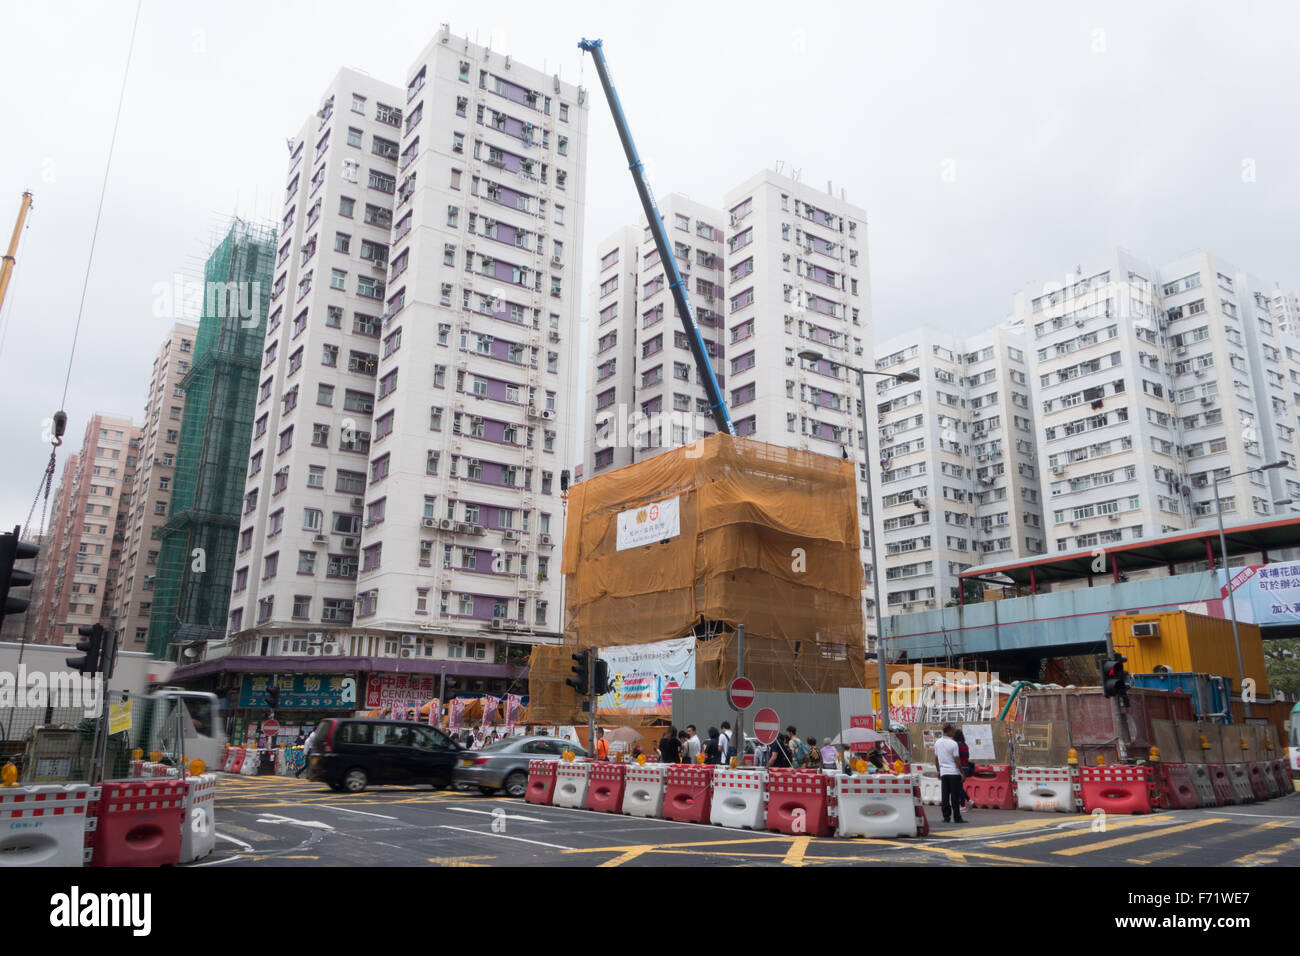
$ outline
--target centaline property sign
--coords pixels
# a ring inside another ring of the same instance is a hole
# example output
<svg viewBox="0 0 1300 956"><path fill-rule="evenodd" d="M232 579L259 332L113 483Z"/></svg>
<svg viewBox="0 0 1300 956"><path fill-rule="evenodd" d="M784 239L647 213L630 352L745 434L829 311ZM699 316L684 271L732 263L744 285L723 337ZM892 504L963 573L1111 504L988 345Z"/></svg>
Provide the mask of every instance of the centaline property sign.
<svg viewBox="0 0 1300 956"><path fill-rule="evenodd" d="M617 551L649 545L680 534L680 499L675 497L621 512L617 520Z"/></svg>

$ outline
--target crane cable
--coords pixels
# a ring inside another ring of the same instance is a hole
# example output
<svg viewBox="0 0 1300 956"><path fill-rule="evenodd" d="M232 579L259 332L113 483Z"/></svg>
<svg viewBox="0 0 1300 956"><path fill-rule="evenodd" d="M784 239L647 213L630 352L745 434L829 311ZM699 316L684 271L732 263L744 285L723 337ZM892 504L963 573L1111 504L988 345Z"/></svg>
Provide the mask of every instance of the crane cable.
<svg viewBox="0 0 1300 956"><path fill-rule="evenodd" d="M93 262L120 121L143 1L137 0L125 65L98 204L73 337L69 352L68 365L60 407L51 420L53 427L50 443L54 446L39 483L36 495L24 526L24 538L28 535L31 521L38 501L43 501L39 534L44 534L50 494L56 469L57 449L61 444L67 417L62 408L66 403Z"/></svg>

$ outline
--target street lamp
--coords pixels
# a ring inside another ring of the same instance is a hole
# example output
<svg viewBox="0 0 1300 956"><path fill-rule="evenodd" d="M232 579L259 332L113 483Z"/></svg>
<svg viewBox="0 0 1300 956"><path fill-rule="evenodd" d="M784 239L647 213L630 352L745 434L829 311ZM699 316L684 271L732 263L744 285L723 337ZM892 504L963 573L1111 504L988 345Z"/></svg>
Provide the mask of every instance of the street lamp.
<svg viewBox="0 0 1300 956"><path fill-rule="evenodd" d="M1226 545L1221 502L1218 489L1219 478L1216 472L1212 472L1212 480L1225 580L1225 585L1229 595L1230 613L1236 654L1240 678L1244 685L1245 673L1240 644L1237 619L1235 608L1235 595L1231 582L1230 569ZM1289 462L1285 460L1279 460L1265 465L1224 476L1224 480L1242 475L1287 467ZM1245 699L1243 686L1243 713L1246 720L1251 717L1250 703Z"/></svg>
<svg viewBox="0 0 1300 956"><path fill-rule="evenodd" d="M890 373L864 370L848 364L832 362L857 373L862 411L862 431L865 460L864 478L867 498L871 505L873 524L869 536L869 552L871 557L874 606L877 634L878 679L880 700L879 707L879 728L883 733L889 730L887 695L888 678L884 646L885 641L879 581L881 572L878 559L876 530L874 526L874 515L876 504L873 499L870 474L872 459L870 448L870 428L868 422L868 407L865 389L865 377L869 375L895 379L895 383L911 383L920 381L919 375L907 372L894 374ZM823 361L823 354L815 349L805 349L798 352L799 358L812 362Z"/></svg>

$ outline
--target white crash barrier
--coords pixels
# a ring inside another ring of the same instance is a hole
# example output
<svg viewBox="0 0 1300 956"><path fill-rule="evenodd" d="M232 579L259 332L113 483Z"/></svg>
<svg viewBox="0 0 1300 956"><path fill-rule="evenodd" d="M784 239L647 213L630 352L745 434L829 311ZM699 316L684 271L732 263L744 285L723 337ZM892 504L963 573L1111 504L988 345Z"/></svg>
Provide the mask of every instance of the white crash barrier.
<svg viewBox="0 0 1300 956"><path fill-rule="evenodd" d="M856 774L835 776L835 790L837 806L836 836L898 837L917 836L920 816L916 810L920 804L919 788L921 779L919 774Z"/></svg>
<svg viewBox="0 0 1300 956"><path fill-rule="evenodd" d="M191 776L186 779L186 791L183 803L184 810L181 837L180 863L190 862L210 854L215 849L215 793L218 779L214 774L206 774L197 777Z"/></svg>
<svg viewBox="0 0 1300 956"><path fill-rule="evenodd" d="M557 767L555 788L552 801L553 806L572 808L584 808L590 777L591 764L586 762L561 762Z"/></svg>
<svg viewBox="0 0 1300 956"><path fill-rule="evenodd" d="M89 806L100 801L101 789L87 784L45 784L0 789L0 866L83 866L86 858L86 831L95 829L96 819L88 814Z"/></svg>
<svg viewBox="0 0 1300 956"><path fill-rule="evenodd" d="M922 767L913 767L913 772L918 776L922 803L931 806L939 806L941 802L941 782L937 769L933 766L924 766Z"/></svg>
<svg viewBox="0 0 1300 956"><path fill-rule="evenodd" d="M1079 786L1077 782L1077 771L1069 767L1016 767L1015 773L1017 809L1030 811L1074 813L1079 811Z"/></svg>
<svg viewBox="0 0 1300 956"><path fill-rule="evenodd" d="M630 765L627 772L622 812L627 815L661 819L664 800L666 772L670 764L648 763L644 765L634 764Z"/></svg>
<svg viewBox="0 0 1300 956"><path fill-rule="evenodd" d="M764 770L719 768L714 771L709 822L726 827L757 830L763 829L766 817L765 798L768 773Z"/></svg>

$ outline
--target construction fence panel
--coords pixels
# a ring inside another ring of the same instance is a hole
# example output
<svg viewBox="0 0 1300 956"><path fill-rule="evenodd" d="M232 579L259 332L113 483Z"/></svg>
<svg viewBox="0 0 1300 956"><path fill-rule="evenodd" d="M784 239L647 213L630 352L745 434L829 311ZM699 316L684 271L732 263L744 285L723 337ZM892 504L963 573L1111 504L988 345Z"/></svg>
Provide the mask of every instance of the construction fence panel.
<svg viewBox="0 0 1300 956"><path fill-rule="evenodd" d="M1152 728L1155 745L1159 748L1161 762L1168 763L1200 762L1199 751L1195 761L1189 761L1184 751L1178 725L1170 720L1157 719L1152 721Z"/></svg>

